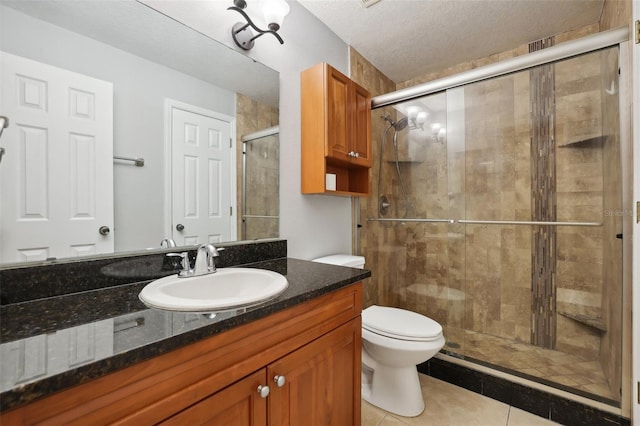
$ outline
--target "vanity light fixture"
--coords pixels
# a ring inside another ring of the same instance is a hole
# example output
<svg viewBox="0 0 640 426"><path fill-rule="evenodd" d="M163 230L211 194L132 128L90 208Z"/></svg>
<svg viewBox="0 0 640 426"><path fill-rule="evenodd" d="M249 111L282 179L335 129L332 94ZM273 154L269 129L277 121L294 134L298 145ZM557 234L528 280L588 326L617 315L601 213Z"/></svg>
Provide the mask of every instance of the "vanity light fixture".
<svg viewBox="0 0 640 426"><path fill-rule="evenodd" d="M407 117L410 124L409 129L417 129L424 130L424 125L426 122L429 113L416 106L411 106L407 108Z"/></svg>
<svg viewBox="0 0 640 426"><path fill-rule="evenodd" d="M432 133L437 142L442 143L443 143L443 141L446 136L446 128L444 127L439 123L433 123L431 126Z"/></svg>
<svg viewBox="0 0 640 426"><path fill-rule="evenodd" d="M253 48L255 40L265 34L272 34L282 45L284 41L277 32L280 28L285 17L289 12L290 8L285 0L262 0L260 1L263 12L268 28L267 30L263 30L256 26L244 10L247 6L246 0L233 0L234 5L229 7L227 10L233 10L239 13L245 18L246 22L238 22L232 26L232 36L235 43L241 48L245 50L249 50ZM251 28L258 33L254 34Z"/></svg>

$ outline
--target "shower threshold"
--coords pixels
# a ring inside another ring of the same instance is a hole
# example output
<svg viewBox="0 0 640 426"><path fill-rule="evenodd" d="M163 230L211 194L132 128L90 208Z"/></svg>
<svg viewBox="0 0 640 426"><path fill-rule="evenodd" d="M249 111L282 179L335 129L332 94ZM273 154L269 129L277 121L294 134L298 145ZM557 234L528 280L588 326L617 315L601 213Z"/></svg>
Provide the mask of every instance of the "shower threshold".
<svg viewBox="0 0 640 426"><path fill-rule="evenodd" d="M464 335L464 342L458 342L451 340L452 345L448 343L443 352L447 355L520 377L615 407L620 407L620 401L611 390L598 360L538 347L532 345L481 333L465 330ZM456 345L460 346L462 350L455 350ZM451 335L460 336L460 333L450 333Z"/></svg>

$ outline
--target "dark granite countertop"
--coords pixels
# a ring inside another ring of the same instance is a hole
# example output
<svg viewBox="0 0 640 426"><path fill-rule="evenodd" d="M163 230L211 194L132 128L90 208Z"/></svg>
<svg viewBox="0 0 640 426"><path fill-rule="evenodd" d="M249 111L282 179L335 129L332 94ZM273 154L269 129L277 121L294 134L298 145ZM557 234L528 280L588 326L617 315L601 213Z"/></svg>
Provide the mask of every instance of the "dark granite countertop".
<svg viewBox="0 0 640 426"><path fill-rule="evenodd" d="M181 313L150 309L139 301L138 294L150 280L129 283L7 304L0 306L0 411L9 410L53 393L97 378L208 337L312 299L369 277L369 271L287 258L281 258L241 265L276 271L286 276L290 286L280 296L261 305L246 309L216 314L213 318L202 314Z"/></svg>

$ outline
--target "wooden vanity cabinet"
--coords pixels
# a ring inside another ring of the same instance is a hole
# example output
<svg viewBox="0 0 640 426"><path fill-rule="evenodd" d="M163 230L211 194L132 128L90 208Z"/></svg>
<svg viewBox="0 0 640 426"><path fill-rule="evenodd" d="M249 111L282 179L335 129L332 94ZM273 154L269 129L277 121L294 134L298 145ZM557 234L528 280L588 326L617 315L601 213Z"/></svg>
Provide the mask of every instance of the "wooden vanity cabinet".
<svg viewBox="0 0 640 426"><path fill-rule="evenodd" d="M302 192L308 194L367 195L369 190L369 170L372 164L371 137L371 96L368 91L326 63L321 63L302 72L301 83ZM325 179L327 173L336 174L336 191L326 190Z"/></svg>
<svg viewBox="0 0 640 426"><path fill-rule="evenodd" d="M45 422L53 424L160 424L181 425L206 424L241 425L360 425L361 324L362 292L361 282L339 290L146 361L15 409L0 416L0 423L13 425ZM260 395L258 386L269 386L268 396ZM280 383L275 382L276 376L284 376Z"/></svg>

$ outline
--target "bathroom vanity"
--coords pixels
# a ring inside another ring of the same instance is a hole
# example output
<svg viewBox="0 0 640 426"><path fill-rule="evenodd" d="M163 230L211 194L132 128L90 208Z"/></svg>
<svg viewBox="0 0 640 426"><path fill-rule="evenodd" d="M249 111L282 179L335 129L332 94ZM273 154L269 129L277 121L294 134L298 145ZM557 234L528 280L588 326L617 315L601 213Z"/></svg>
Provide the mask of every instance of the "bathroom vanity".
<svg viewBox="0 0 640 426"><path fill-rule="evenodd" d="M368 271L284 258L242 265L273 270L287 276L289 288L275 299L250 309L218 314L214 317L146 309L137 299L138 292L148 281L2 306L2 346L11 345L14 351L22 347L34 347L33 336L28 335L27 328L40 330L49 341L66 330L55 330L55 321L43 319L39 327L34 325L29 309L37 309L42 314L56 316L55 309L65 311L59 318L68 318L72 311L102 298L104 316L94 313L89 321L70 328L85 327L111 321L112 327L93 327L94 340L111 339L113 353L74 366L70 361L67 369L52 375L45 374L2 388L0 422L4 424L30 424L44 422L60 424L150 423L191 424L201 422L216 424L317 424L348 425L360 423L360 383L362 280L371 275ZM111 305L114 298L120 306L129 305L128 313L119 312ZM70 338L65 349L78 347L78 341ZM83 331L75 336L92 334Z"/></svg>

